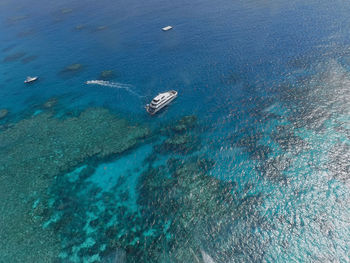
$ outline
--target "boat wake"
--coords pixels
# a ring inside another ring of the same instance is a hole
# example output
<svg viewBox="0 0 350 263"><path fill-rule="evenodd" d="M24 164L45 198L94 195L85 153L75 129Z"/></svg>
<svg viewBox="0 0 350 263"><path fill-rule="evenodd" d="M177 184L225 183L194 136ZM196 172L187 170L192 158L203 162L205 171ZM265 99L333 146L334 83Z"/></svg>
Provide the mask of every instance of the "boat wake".
<svg viewBox="0 0 350 263"><path fill-rule="evenodd" d="M115 82L106 81L102 80L90 80L85 82L87 83L85 84L92 85L96 85L108 87L120 89L124 89L130 93L140 98L144 97L140 95L133 90L134 87L131 85Z"/></svg>

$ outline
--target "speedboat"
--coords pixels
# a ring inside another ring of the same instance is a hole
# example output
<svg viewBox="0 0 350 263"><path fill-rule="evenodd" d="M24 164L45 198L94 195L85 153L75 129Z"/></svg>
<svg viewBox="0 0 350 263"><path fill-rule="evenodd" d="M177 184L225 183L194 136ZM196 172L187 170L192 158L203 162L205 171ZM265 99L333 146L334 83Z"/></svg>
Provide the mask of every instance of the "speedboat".
<svg viewBox="0 0 350 263"><path fill-rule="evenodd" d="M35 81L39 78L37 76L33 77L28 76L24 82L25 83L30 83Z"/></svg>
<svg viewBox="0 0 350 263"><path fill-rule="evenodd" d="M171 90L163 93L159 93L151 102L151 103L146 105L146 109L149 114L153 115L163 108L169 104L177 97L178 93L178 92L174 90Z"/></svg>

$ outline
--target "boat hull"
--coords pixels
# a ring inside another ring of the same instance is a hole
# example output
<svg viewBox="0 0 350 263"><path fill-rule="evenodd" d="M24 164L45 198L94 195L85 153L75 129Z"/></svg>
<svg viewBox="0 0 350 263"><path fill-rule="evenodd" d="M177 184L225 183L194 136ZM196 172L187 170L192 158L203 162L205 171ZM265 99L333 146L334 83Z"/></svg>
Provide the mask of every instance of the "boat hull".
<svg viewBox="0 0 350 263"><path fill-rule="evenodd" d="M147 105L146 108L147 112L151 115L154 115L162 109L168 105L175 99L177 98L177 91L176 94L174 96L170 98L158 107L156 108L150 107L150 105Z"/></svg>
<svg viewBox="0 0 350 263"><path fill-rule="evenodd" d="M167 27L163 27L162 30L164 31L168 31L174 28L171 26L165 26Z"/></svg>
<svg viewBox="0 0 350 263"><path fill-rule="evenodd" d="M24 83L31 83L37 80L39 78L37 77L27 80L25 80Z"/></svg>

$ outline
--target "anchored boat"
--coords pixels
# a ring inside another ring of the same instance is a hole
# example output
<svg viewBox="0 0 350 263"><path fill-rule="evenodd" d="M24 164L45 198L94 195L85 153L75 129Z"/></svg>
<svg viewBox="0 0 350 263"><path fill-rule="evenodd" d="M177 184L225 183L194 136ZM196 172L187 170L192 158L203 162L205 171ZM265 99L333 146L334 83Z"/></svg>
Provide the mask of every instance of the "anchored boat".
<svg viewBox="0 0 350 263"><path fill-rule="evenodd" d="M151 102L151 103L146 105L146 109L149 114L153 115L163 108L169 104L177 97L178 93L178 92L174 90L171 90L166 92L158 94Z"/></svg>
<svg viewBox="0 0 350 263"><path fill-rule="evenodd" d="M24 82L25 83L30 83L35 81L39 78L37 76L33 77L28 76Z"/></svg>
<svg viewBox="0 0 350 263"><path fill-rule="evenodd" d="M163 27L162 30L164 31L168 31L172 29L174 27L170 26L165 26L167 27Z"/></svg>

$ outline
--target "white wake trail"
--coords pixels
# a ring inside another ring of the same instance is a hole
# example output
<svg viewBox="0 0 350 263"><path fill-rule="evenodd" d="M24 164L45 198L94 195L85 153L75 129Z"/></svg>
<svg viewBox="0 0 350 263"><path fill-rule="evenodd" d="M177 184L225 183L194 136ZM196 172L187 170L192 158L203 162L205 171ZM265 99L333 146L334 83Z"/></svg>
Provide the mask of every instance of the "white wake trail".
<svg viewBox="0 0 350 263"><path fill-rule="evenodd" d="M131 85L115 82L106 81L102 80L90 80L85 82L87 83L85 84L92 85L96 85L108 87L120 89L124 89L130 93L140 98L144 97L140 95L133 90L133 86Z"/></svg>

